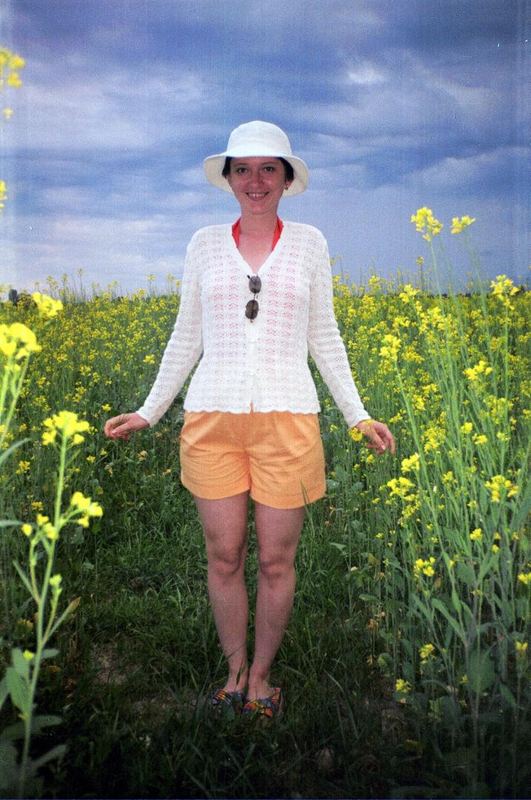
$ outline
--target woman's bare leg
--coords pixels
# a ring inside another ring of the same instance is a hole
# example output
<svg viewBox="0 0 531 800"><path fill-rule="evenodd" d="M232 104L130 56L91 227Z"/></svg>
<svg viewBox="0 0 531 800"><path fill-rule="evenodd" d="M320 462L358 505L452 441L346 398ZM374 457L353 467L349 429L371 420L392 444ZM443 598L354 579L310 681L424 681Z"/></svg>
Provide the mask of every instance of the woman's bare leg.
<svg viewBox="0 0 531 800"><path fill-rule="evenodd" d="M305 507L283 510L256 503L255 511L259 565L255 628L255 646L254 657L249 673L247 696L249 700L266 697L271 694L272 688L269 683L269 675L272 663L283 638L292 609L295 587L295 576L294 561L304 519Z"/></svg>
<svg viewBox="0 0 531 800"><path fill-rule="evenodd" d="M244 569L247 550L247 523L248 491L241 494L218 500L208 500L198 497L194 498L198 509L205 536L208 565L208 591L220 642L228 663L229 675L224 688L228 691L243 690L247 684L247 650L246 643L248 619L248 601L244 578Z"/></svg>

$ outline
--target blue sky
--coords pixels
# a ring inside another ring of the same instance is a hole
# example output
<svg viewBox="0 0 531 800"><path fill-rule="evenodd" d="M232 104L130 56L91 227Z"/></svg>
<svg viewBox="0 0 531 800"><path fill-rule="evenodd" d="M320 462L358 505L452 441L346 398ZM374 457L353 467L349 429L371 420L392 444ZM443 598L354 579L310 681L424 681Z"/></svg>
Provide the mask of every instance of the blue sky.
<svg viewBox="0 0 531 800"><path fill-rule="evenodd" d="M470 233L485 279L504 273L518 281L529 279L529 1L523 0L52 0L2 0L0 43L27 58L23 89L4 93L1 104L13 106L16 114L2 126L1 176L9 182L9 198L0 224L4 233L0 251L0 283L29 288L65 273L75 277L82 268L84 285L118 283L122 293L146 286L150 273L163 288L167 274L180 276L187 241L199 226L236 219L235 199L204 181L202 158L224 150L230 129L247 120L266 119L286 129L295 152L307 161L312 174L308 192L282 202L281 217L316 224L326 234L336 267L358 284L372 274L416 276L416 256L429 255L426 244L408 220L417 207L428 205L444 223L445 256L440 263L441 278L462 287L473 271L461 241L449 233L451 217L467 214L478 218Z"/></svg>

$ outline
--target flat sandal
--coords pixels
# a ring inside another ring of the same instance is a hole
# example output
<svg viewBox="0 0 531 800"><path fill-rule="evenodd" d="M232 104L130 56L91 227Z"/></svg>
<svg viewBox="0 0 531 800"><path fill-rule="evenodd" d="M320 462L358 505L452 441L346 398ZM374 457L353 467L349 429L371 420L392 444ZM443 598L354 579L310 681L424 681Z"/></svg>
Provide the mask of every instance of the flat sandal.
<svg viewBox="0 0 531 800"><path fill-rule="evenodd" d="M282 712L284 704L284 699L282 691L280 687L276 687L268 697L262 698L257 698L246 702L241 710L242 715L255 715L269 719L278 718Z"/></svg>
<svg viewBox="0 0 531 800"><path fill-rule="evenodd" d="M232 710L236 713L240 713L245 701L245 693L241 691L230 691L220 688L212 693L209 699L210 707L215 710L219 711Z"/></svg>

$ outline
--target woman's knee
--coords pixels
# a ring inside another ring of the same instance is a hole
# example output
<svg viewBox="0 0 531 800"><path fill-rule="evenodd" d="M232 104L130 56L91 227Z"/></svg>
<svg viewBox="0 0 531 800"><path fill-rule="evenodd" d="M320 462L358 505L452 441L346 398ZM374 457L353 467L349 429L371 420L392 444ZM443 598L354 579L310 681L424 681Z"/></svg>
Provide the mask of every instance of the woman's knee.
<svg viewBox="0 0 531 800"><path fill-rule="evenodd" d="M258 558L258 562L260 575L270 582L281 581L292 577L294 570L294 559L295 553L287 552L260 552Z"/></svg>
<svg viewBox="0 0 531 800"><path fill-rule="evenodd" d="M243 570L245 561L247 548L244 544L243 546L226 548L214 547L207 547L207 558L209 571L222 578L229 578Z"/></svg>

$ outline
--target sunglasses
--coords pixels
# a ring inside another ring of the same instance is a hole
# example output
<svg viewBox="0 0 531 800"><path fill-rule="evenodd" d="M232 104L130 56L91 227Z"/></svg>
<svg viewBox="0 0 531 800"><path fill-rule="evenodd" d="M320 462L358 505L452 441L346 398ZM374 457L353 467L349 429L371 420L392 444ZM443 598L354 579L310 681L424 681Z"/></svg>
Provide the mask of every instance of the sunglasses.
<svg viewBox="0 0 531 800"><path fill-rule="evenodd" d="M257 300L254 298L247 302L245 310L245 314L246 318L252 321L257 317L259 309L259 305ZM249 280L249 290L256 296L261 290L261 279L257 274L252 276L248 276Z"/></svg>

